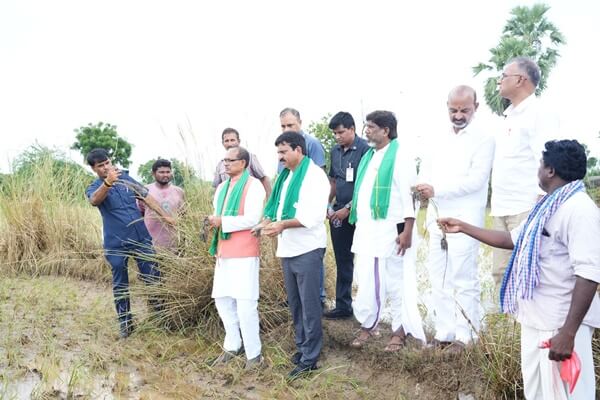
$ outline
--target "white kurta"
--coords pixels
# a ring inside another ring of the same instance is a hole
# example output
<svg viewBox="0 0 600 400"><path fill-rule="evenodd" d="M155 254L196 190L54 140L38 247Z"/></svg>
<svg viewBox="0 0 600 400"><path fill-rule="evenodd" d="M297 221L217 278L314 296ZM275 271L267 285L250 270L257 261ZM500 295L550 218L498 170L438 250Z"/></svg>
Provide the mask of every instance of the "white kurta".
<svg viewBox="0 0 600 400"><path fill-rule="evenodd" d="M416 179L416 169L414 160L408 152L402 149L402 144L399 144L395 162L387 218L375 220L371 217L370 199L378 170L389 145L374 153L366 171L358 194L357 211L357 220L352 249L352 253L374 257L391 257L396 244L397 230L396 225L402 222L407 218L415 218L411 191L411 187Z"/></svg>
<svg viewBox="0 0 600 400"><path fill-rule="evenodd" d="M217 257L213 285L212 297L232 297L238 299L244 299L257 300L259 296L259 257L227 258ZM238 216L222 216L222 228L225 233L247 230L259 223L262 216L265 191L260 181L249 177L250 184L246 196L244 207L244 215ZM225 184L220 184L216 191L213 202L214 209L220 192Z"/></svg>
<svg viewBox="0 0 600 400"><path fill-rule="evenodd" d="M437 217L455 217L479 227L483 226L494 147L493 137L484 133L473 123L456 133L450 128L436 139L436 144L424 156L418 182L433 185L435 195L427 210L427 226L430 236L428 260L428 270L432 286L433 316L436 332L435 339L442 341L457 340L467 344L478 335L473 329L478 330L480 323L479 309L480 303L480 289L477 271L477 261L479 242L464 234L447 235L448 247L447 251L441 249L442 234L437 225ZM464 317L463 312L467 315L469 321Z"/></svg>
<svg viewBox="0 0 600 400"><path fill-rule="evenodd" d="M560 137L560 125L556 112L550 112L544 108L533 93L516 107L510 106L504 111L503 130L496 135L496 142L492 176L491 216L506 216L519 214L531 210L539 195L543 194L538 185L537 172L545 142Z"/></svg>
<svg viewBox="0 0 600 400"><path fill-rule="evenodd" d="M327 248L327 235L324 222L326 215L330 185L329 181L324 171L311 160L300 188L298 200L294 206L296 210L295 218L304 226L296 228L285 229L278 236L277 257L294 257L319 248ZM282 187L281 198L277 212L277 220L280 220L288 187L293 175L291 171Z"/></svg>

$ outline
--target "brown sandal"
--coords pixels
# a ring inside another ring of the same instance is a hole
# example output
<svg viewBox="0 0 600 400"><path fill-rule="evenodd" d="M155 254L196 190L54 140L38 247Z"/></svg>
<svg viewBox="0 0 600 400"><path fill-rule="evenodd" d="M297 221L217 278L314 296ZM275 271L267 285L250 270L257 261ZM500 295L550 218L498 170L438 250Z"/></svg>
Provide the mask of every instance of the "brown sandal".
<svg viewBox="0 0 600 400"><path fill-rule="evenodd" d="M406 336L404 335L392 335L390 340L384 349L385 352L391 352L389 353L397 352L403 348L405 346L406 342Z"/></svg>
<svg viewBox="0 0 600 400"><path fill-rule="evenodd" d="M381 334L377 328L370 330L365 329L361 328L359 335L350 343L350 346L357 349L362 348L367 341L369 341L369 339L373 337L378 339L381 335Z"/></svg>

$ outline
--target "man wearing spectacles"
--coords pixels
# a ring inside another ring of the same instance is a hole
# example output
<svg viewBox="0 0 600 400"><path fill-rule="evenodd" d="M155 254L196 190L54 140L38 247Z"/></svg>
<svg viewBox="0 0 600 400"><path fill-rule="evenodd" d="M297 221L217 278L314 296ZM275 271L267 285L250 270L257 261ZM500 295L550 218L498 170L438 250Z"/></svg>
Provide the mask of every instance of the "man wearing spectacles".
<svg viewBox="0 0 600 400"><path fill-rule="evenodd" d="M230 147L227 151L223 162L228 179L217 187L213 201L214 215L208 217L208 222L215 231L209 252L216 257L212 296L225 329L224 352L214 361L213 365L227 363L244 351L247 359L246 369L258 367L262 364L261 345L259 334L259 319L257 307L259 295L259 239L250 233L252 227L259 223L262 216L262 207L265 196L265 190L258 180L250 175L248 169L250 155L247 150L241 147Z"/></svg>
<svg viewBox="0 0 600 400"><path fill-rule="evenodd" d="M559 137L559 122L556 114L549 112L542 107L535 95L536 88L540 80L540 69L534 61L525 57L518 57L508 63L498 81L500 96L510 101L511 105L504 111L504 125L502 131L497 134L492 174L491 213L495 230L509 231L516 228L527 215L543 192L539 189L537 181L537 172L539 157L544 148L544 142ZM497 288L501 282L505 268L512 252L494 248L493 255L493 274Z"/></svg>
<svg viewBox="0 0 600 400"><path fill-rule="evenodd" d="M250 154L249 164L247 166L249 174L259 180L262 184L265 190L267 196L269 196L271 189L271 182L269 178L265 173L255 154L251 153ZM240 146L240 136L238 131L233 128L226 128L222 133L222 143L226 151L231 148ZM217 165L214 176L213 183L214 188L218 187L218 185L230 178L226 171L223 159Z"/></svg>

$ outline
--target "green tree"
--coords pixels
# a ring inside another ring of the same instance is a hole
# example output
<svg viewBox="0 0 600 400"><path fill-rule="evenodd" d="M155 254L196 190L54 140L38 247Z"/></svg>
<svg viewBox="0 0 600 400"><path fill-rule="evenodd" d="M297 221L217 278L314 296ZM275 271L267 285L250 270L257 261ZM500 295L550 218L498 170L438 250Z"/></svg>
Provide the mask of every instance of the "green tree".
<svg viewBox="0 0 600 400"><path fill-rule="evenodd" d="M196 181L198 178L194 169L189 165L175 158L170 159L172 166L173 178L172 183L177 186L185 187L187 182ZM143 183L148 184L154 182L154 179L152 175L152 166L154 162L163 157L157 157L156 159L152 159L139 166L138 171L138 175L140 176Z"/></svg>
<svg viewBox="0 0 600 400"><path fill-rule="evenodd" d="M546 88L547 82L551 69L556 65L559 55L558 48L565 43L565 38L556 26L547 19L545 15L550 7L544 4L536 4L531 7L519 6L512 9L511 16L505 24L499 44L494 48L490 49L491 57L487 63L480 63L473 68L475 76L484 71L493 73L485 81L484 95L486 102L493 111L499 115L505 110L509 103L499 95L497 83L498 77L510 59L520 56L529 57L537 62L541 72L541 78L535 94L539 95Z"/></svg>
<svg viewBox="0 0 600 400"><path fill-rule="evenodd" d="M590 151L588 147L585 143L581 143L585 150L586 155L587 159L587 163L586 178L587 178L600 175L600 163L598 158L594 156L590 156Z"/></svg>
<svg viewBox="0 0 600 400"><path fill-rule="evenodd" d="M327 170L329 170L330 162L330 152L332 148L336 143L335 138L333 132L329 128L329 121L332 115L329 113L317 121L313 121L309 124L308 131L310 133L318 139L324 147L325 151L326 162Z"/></svg>
<svg viewBox="0 0 600 400"><path fill-rule="evenodd" d="M107 150L112 162L126 168L130 165L130 158L132 150L132 145L126 140L117 134L117 127L109 123L99 122L95 125L91 123L74 130L76 134L76 141L71 148L80 151L84 159L91 150L95 148L103 148Z"/></svg>
<svg viewBox="0 0 600 400"><path fill-rule="evenodd" d="M5 175L5 184L11 179L25 181L29 182L33 185L44 185L44 191L51 187L55 187L57 193L60 193L61 199L66 199L70 201L75 198L80 199L86 188L93 181L94 176L79 164L68 159L64 153L58 150L36 144L31 146L17 156L12 165L13 175ZM34 177L43 177L43 183L39 182L35 183Z"/></svg>

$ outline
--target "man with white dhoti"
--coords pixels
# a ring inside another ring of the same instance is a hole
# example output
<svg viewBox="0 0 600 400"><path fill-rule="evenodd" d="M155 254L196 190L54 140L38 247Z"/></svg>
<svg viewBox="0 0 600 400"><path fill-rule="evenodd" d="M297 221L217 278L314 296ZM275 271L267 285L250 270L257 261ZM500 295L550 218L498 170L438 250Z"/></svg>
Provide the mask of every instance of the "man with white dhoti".
<svg viewBox="0 0 600 400"><path fill-rule="evenodd" d="M594 399L596 394L592 347L593 328L600 327L600 301L596 292L600 276L600 211L586 192L582 180L586 173L586 151L576 140L547 141L538 170L539 187L547 194L539 200L525 221L510 232L483 229L454 218L443 218L438 221L445 231L451 233L461 232L492 246L513 251L502 282L500 297L502 311L514 315L521 325L521 364L525 399ZM561 380L560 362L571 358L575 352L579 356L581 367L579 378L574 387Z"/></svg>
<svg viewBox="0 0 600 400"><path fill-rule="evenodd" d="M231 147L227 152L223 161L229 178L217 187L213 201L214 215L208 217L209 223L216 231L209 251L216 259L212 296L225 329L224 352L215 360L215 364L226 363L244 351L246 355L246 370L261 365L262 361L259 331L258 301L259 295L259 241L249 230L259 222L262 216L262 207L266 192L260 181L250 176L248 170L250 155L243 147Z"/></svg>
<svg viewBox="0 0 600 400"><path fill-rule="evenodd" d="M355 274L358 290L353 305L354 315L361 324L360 332L350 345L360 349L371 337L379 335L377 327L386 301L389 297L392 316L392 337L385 350L390 352L397 351L404 345L406 335L410 333L419 339L426 341L416 305L416 296L405 297L403 288L409 285L416 287L414 263L406 263L406 254L411 248L415 213L411 192L411 185L415 182L416 170L414 162L397 140L397 120L393 113L388 111L375 111L366 116L366 137L372 147L363 157L358 167L350 217L350 223L356 223L352 252L356 255L355 266ZM411 319L405 314L403 319L403 301L412 314ZM412 274L405 274L406 269L412 269ZM410 276L412 281L406 280Z"/></svg>
<svg viewBox="0 0 600 400"><path fill-rule="evenodd" d="M465 234L451 235L446 238L446 243L442 249L443 236L435 220L440 217L456 217L478 227L483 227L487 199L489 178L493 161L494 143L493 137L484 133L472 121L478 106L475 90L467 86L458 86L450 92L447 102L448 113L452 127L433 138L436 144L424 156L416 188L422 199L430 199L427 214L427 227L429 238L428 271L432 288L433 318L436 332L432 345L445 348L449 351L459 352L476 338L480 325L480 287L477 268L479 242Z"/></svg>

